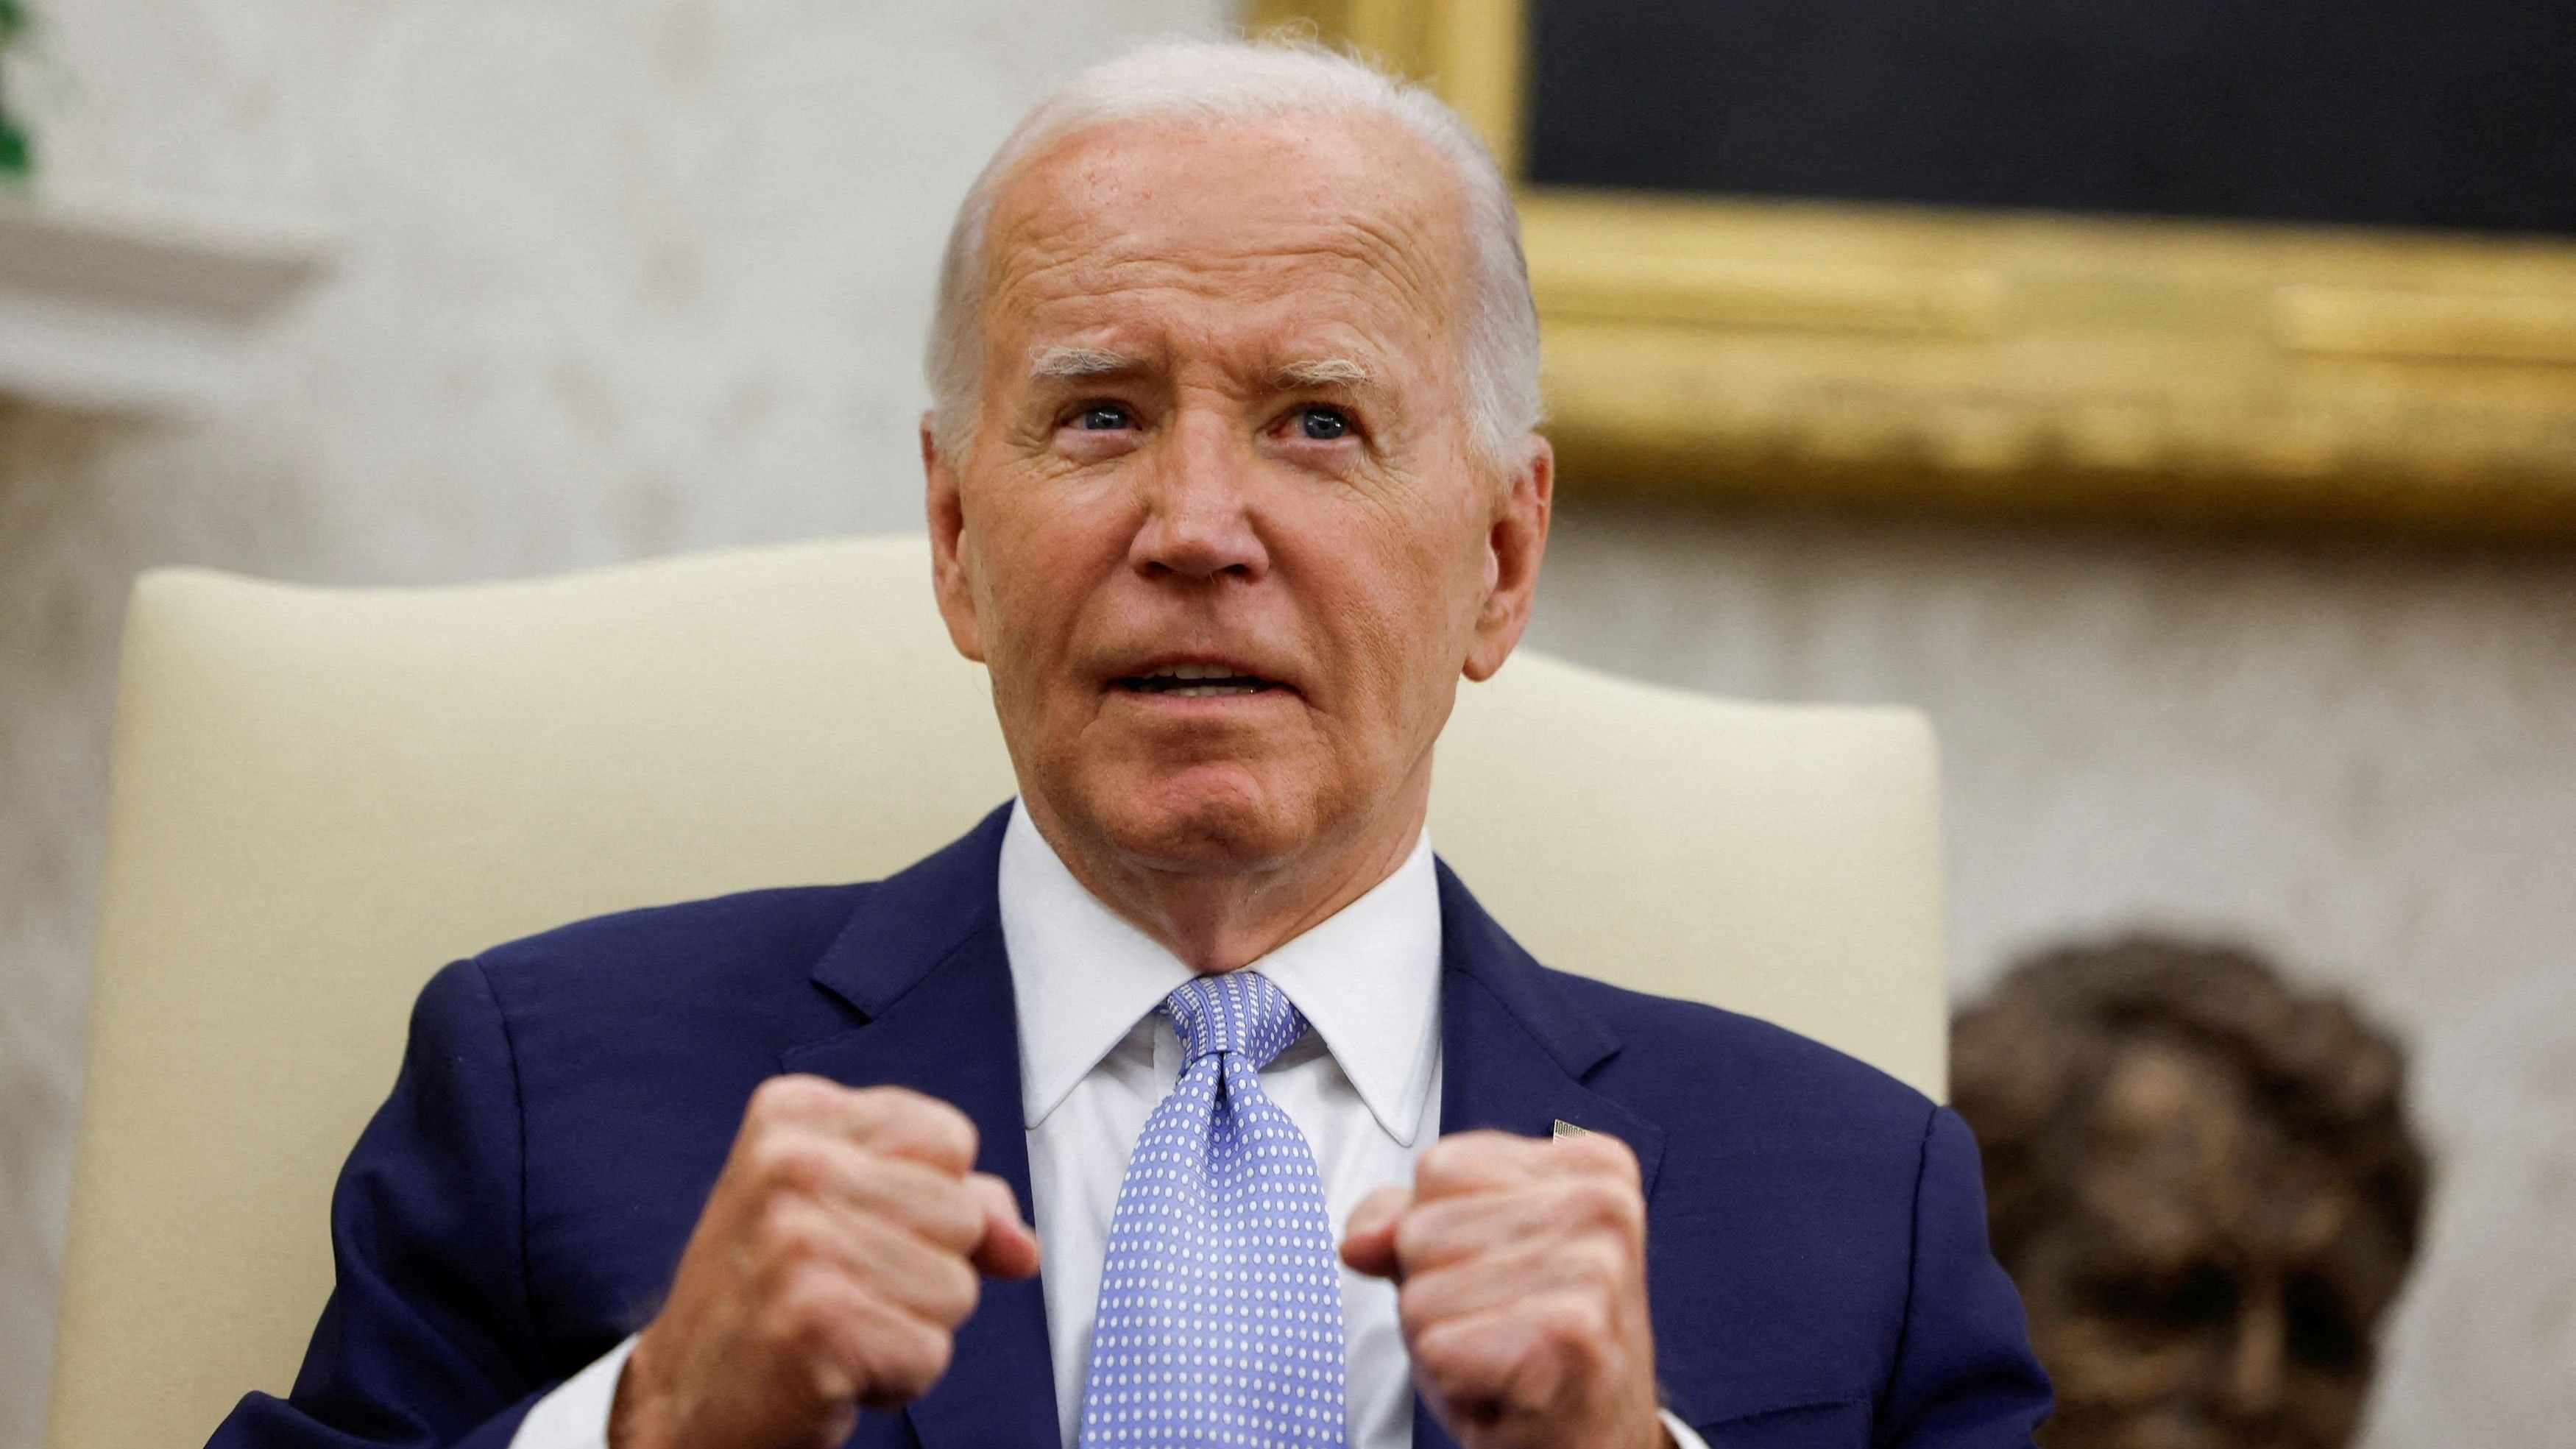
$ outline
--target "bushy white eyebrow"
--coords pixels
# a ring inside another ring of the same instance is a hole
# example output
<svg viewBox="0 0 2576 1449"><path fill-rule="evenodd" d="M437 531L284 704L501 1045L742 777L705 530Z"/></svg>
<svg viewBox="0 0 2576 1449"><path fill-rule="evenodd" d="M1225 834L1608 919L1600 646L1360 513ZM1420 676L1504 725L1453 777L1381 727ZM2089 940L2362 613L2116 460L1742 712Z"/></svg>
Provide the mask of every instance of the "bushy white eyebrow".
<svg viewBox="0 0 2576 1449"><path fill-rule="evenodd" d="M1363 365L1346 358L1329 357L1294 362L1283 365L1272 374L1277 385L1290 388L1333 386L1367 387L1373 384L1374 377Z"/></svg>
<svg viewBox="0 0 2576 1449"><path fill-rule="evenodd" d="M1031 367L1031 380L1038 382L1099 376L1135 371L1140 365L1137 360L1127 355L1099 349L1057 346L1044 349L1037 353Z"/></svg>
<svg viewBox="0 0 2576 1449"><path fill-rule="evenodd" d="M1034 382L1058 381L1136 372L1144 366L1139 359L1126 354L1095 348L1056 346L1037 351L1029 374ZM1288 362L1273 370L1269 379L1275 387L1291 389L1337 386L1364 388L1375 385L1374 375L1362 364L1344 357L1325 357Z"/></svg>

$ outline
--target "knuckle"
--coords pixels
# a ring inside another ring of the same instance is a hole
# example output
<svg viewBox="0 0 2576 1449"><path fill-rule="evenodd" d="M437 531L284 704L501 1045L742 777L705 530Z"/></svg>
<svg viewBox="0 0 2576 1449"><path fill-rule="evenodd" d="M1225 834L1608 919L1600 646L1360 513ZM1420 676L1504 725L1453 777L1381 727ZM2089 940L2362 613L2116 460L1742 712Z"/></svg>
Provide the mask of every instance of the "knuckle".
<svg viewBox="0 0 2576 1449"><path fill-rule="evenodd" d="M853 1106L864 1109L872 1123L900 1123L933 1104L935 1100L910 1088L891 1084L853 1089L849 1098Z"/></svg>
<svg viewBox="0 0 2576 1449"><path fill-rule="evenodd" d="M1627 1230L1642 1220L1642 1202L1633 1188L1619 1181L1595 1177L1575 1179L1566 1186L1570 1216L1592 1225Z"/></svg>
<svg viewBox="0 0 2576 1449"><path fill-rule="evenodd" d="M1401 1284L1396 1293L1399 1322L1408 1333L1419 1334L1436 1323L1436 1290L1426 1286L1426 1279L1412 1278Z"/></svg>
<svg viewBox="0 0 2576 1449"><path fill-rule="evenodd" d="M941 1247L958 1250L969 1247L981 1236L985 1215L985 1202L976 1190L962 1181L939 1184L935 1190L923 1194L913 1203L920 1229Z"/></svg>
<svg viewBox="0 0 2576 1449"><path fill-rule="evenodd" d="M799 1132L781 1131L764 1136L751 1154L750 1164L755 1181L770 1191L809 1194L820 1191L831 1179L831 1158L819 1143Z"/></svg>
<svg viewBox="0 0 2576 1449"><path fill-rule="evenodd" d="M1425 1183L1446 1185L1472 1177L1476 1167L1490 1157L1493 1150L1492 1133L1470 1132L1451 1135L1439 1139L1424 1155L1417 1170L1418 1178Z"/></svg>
<svg viewBox="0 0 2576 1449"><path fill-rule="evenodd" d="M850 1377L845 1368L826 1352L820 1350L806 1361L804 1376L806 1380L807 1392L813 1401L823 1403L837 1402L851 1389Z"/></svg>
<svg viewBox="0 0 2576 1449"><path fill-rule="evenodd" d="M1547 1341L1560 1348L1587 1350L1606 1336L1609 1324L1607 1305L1595 1295L1576 1293L1554 1295L1536 1313L1537 1325Z"/></svg>
<svg viewBox="0 0 2576 1449"><path fill-rule="evenodd" d="M980 1135L973 1121L962 1110L947 1102L924 1098L929 1110L924 1115L924 1128L934 1134L933 1141L945 1148L963 1163L971 1164L977 1155L980 1145Z"/></svg>
<svg viewBox="0 0 2576 1449"><path fill-rule="evenodd" d="M1605 1285L1615 1284L1624 1280L1629 1275L1629 1257L1620 1244L1596 1237L1580 1245L1576 1250L1580 1260L1580 1269L1585 1277Z"/></svg>
<svg viewBox="0 0 2576 1449"><path fill-rule="evenodd" d="M1396 1224L1393 1242L1398 1261L1410 1267L1427 1263L1443 1250L1447 1237L1441 1214L1435 1210L1423 1209L1406 1213Z"/></svg>
<svg viewBox="0 0 2576 1449"><path fill-rule="evenodd" d="M769 1078L760 1083L753 1092L747 1114L759 1121L770 1121L801 1115L812 1108L831 1087L822 1080L808 1075L788 1074Z"/></svg>
<svg viewBox="0 0 2576 1449"><path fill-rule="evenodd" d="M1417 1372L1445 1396L1455 1396L1474 1386L1483 1357L1473 1336L1457 1325L1443 1324L1425 1331L1412 1347L1412 1362Z"/></svg>
<svg viewBox="0 0 2576 1449"><path fill-rule="evenodd" d="M789 1297L783 1316L785 1332L793 1343L806 1350L819 1351L828 1349L838 1321L839 1302L836 1295L827 1294L809 1280Z"/></svg>
<svg viewBox="0 0 2576 1449"><path fill-rule="evenodd" d="M943 1257L936 1272L937 1281L934 1286L936 1316L952 1327L964 1321L974 1310L980 1300L981 1278L965 1261L952 1257Z"/></svg>
<svg viewBox="0 0 2576 1449"><path fill-rule="evenodd" d="M775 1298L770 1316L769 1335L800 1356L810 1359L829 1359L838 1328L850 1311L846 1295L837 1285L828 1284L816 1275L799 1275Z"/></svg>
<svg viewBox="0 0 2576 1449"><path fill-rule="evenodd" d="M1642 1166L1633 1148L1624 1140L1614 1137L1603 1137L1603 1150L1625 1179L1633 1184L1642 1180Z"/></svg>
<svg viewBox="0 0 2576 1449"><path fill-rule="evenodd" d="M1412 1362L1416 1369L1437 1380L1453 1369L1457 1358L1457 1334L1446 1323L1428 1323L1417 1326L1407 1322L1408 1346Z"/></svg>
<svg viewBox="0 0 2576 1449"><path fill-rule="evenodd" d="M1638 1178L1641 1169L1633 1149L1623 1140L1605 1133L1589 1133L1560 1145L1572 1148L1584 1163L1633 1181Z"/></svg>
<svg viewBox="0 0 2576 1449"><path fill-rule="evenodd" d="M776 1263L791 1266L814 1262L824 1255L825 1245L822 1227L809 1214L799 1211L773 1210L762 1217L759 1227L759 1246L765 1256Z"/></svg>
<svg viewBox="0 0 2576 1449"><path fill-rule="evenodd" d="M921 1336L924 1346L920 1352L919 1367L925 1387L945 1373L953 1358L954 1338L947 1332L926 1332Z"/></svg>
<svg viewBox="0 0 2576 1449"><path fill-rule="evenodd" d="M979 1135L971 1119L962 1110L949 1103L906 1088L889 1087L870 1090L878 1094L873 1103L879 1110L872 1136L890 1143L918 1144L938 1154L942 1159L971 1164L979 1147Z"/></svg>
<svg viewBox="0 0 2576 1449"><path fill-rule="evenodd" d="M945 1373L953 1353L953 1341L949 1334L914 1325L890 1328L883 1337L876 1377L879 1391L909 1400L925 1392Z"/></svg>

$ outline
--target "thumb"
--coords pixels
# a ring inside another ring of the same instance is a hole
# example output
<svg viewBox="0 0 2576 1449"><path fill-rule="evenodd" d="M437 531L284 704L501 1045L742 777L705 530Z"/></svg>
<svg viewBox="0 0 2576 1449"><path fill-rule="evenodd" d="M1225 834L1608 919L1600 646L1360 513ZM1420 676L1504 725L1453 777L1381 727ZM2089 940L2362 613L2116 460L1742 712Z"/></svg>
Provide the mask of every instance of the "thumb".
<svg viewBox="0 0 2576 1449"><path fill-rule="evenodd" d="M965 1180L983 1202L985 1213L985 1231L970 1258L979 1271L990 1276L1013 1279L1029 1278L1039 1270L1039 1243L1021 1215L1011 1187L996 1176L976 1172Z"/></svg>
<svg viewBox="0 0 2576 1449"><path fill-rule="evenodd" d="M1341 1259L1355 1270L1374 1277L1396 1279L1401 1270L1395 1246L1396 1231L1414 1199L1410 1189L1400 1186L1384 1186L1370 1193L1352 1212L1340 1248Z"/></svg>

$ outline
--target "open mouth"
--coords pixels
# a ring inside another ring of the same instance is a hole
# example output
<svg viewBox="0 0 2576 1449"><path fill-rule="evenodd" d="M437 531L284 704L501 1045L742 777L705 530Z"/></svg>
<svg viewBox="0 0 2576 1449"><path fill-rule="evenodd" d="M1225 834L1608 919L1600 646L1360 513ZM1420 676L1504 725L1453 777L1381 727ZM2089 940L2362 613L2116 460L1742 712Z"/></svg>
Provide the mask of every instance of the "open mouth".
<svg viewBox="0 0 2576 1449"><path fill-rule="evenodd" d="M1251 695L1288 688L1280 682L1239 672L1226 665L1175 664L1162 666L1142 675L1120 677L1113 682L1116 687L1130 692L1184 698L1208 698Z"/></svg>

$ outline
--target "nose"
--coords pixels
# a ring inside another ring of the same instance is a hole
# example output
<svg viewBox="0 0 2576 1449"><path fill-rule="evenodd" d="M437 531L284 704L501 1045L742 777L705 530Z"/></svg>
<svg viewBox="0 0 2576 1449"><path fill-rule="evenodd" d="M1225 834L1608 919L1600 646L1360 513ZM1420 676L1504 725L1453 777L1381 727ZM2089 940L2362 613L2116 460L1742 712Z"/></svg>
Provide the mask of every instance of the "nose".
<svg viewBox="0 0 2576 1449"><path fill-rule="evenodd" d="M1130 565L1149 579L1256 580L1266 575L1270 562L1254 517L1249 486L1254 459L1248 440L1240 439L1222 416L1196 415L1184 407L1145 470L1146 515L1131 545Z"/></svg>

